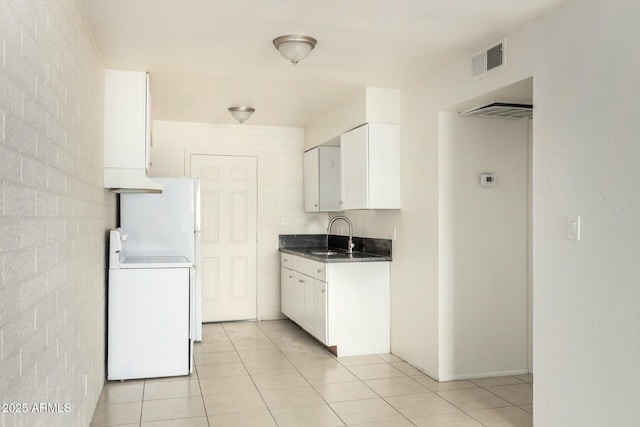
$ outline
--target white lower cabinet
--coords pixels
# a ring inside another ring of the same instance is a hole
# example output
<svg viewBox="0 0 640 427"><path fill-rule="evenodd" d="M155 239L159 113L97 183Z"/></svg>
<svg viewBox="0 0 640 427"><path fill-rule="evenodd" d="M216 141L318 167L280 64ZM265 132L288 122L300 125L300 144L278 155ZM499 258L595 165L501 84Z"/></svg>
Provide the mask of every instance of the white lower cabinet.
<svg viewBox="0 0 640 427"><path fill-rule="evenodd" d="M293 271L285 267L281 267L281 311L289 317L293 317L294 303L294 297L295 279Z"/></svg>
<svg viewBox="0 0 640 427"><path fill-rule="evenodd" d="M299 281L301 282L304 289L304 301L302 325L305 329L315 336L315 288L314 279L308 276L300 275Z"/></svg>
<svg viewBox="0 0 640 427"><path fill-rule="evenodd" d="M322 342L326 343L327 339L327 292L327 283L314 279L314 319L315 323L314 324L315 336Z"/></svg>
<svg viewBox="0 0 640 427"><path fill-rule="evenodd" d="M303 323L304 316L305 300L305 291L304 280L303 276L298 273L294 271L294 296L293 319L298 323Z"/></svg>
<svg viewBox="0 0 640 427"><path fill-rule="evenodd" d="M341 356L388 353L390 349L389 262L322 263L297 256L283 253L281 266L281 311L306 331Z"/></svg>
<svg viewBox="0 0 640 427"><path fill-rule="evenodd" d="M327 315L326 310L326 283L301 273L285 267L281 267L281 312L293 320L319 340L326 344L326 319Z"/></svg>

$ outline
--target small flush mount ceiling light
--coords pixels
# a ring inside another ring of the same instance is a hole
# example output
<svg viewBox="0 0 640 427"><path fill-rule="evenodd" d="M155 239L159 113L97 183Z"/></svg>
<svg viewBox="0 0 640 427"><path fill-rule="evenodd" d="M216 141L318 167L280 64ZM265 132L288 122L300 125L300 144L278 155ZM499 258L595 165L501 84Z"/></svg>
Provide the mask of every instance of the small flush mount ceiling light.
<svg viewBox="0 0 640 427"><path fill-rule="evenodd" d="M278 49L282 56L290 61L295 65L301 60L307 57L312 49L316 46L317 40L311 37L302 35L284 35L273 40L273 43L276 49Z"/></svg>
<svg viewBox="0 0 640 427"><path fill-rule="evenodd" d="M238 107L232 107L228 108L228 110L234 118L242 124L245 120L249 119L254 112L255 112L255 108L249 107L242 106Z"/></svg>

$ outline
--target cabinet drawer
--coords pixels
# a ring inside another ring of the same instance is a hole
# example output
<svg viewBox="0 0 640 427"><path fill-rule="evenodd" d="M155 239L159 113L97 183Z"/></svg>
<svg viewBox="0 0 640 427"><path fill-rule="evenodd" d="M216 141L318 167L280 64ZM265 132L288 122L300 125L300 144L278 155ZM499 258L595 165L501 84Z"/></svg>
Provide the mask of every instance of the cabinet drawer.
<svg viewBox="0 0 640 427"><path fill-rule="evenodd" d="M293 269L293 260L294 256L290 254L285 253L281 253L281 266L286 268Z"/></svg>
<svg viewBox="0 0 640 427"><path fill-rule="evenodd" d="M326 263L319 262L296 256L297 257L293 257L293 269L303 274L317 279L326 282Z"/></svg>

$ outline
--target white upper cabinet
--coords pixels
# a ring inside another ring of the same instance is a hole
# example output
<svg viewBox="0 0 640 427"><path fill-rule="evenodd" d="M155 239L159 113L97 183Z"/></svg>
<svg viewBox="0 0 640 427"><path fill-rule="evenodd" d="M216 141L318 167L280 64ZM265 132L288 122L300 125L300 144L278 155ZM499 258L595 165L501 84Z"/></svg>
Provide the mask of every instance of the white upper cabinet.
<svg viewBox="0 0 640 427"><path fill-rule="evenodd" d="M305 212L316 212L320 211L320 180L319 176L320 172L319 163L319 152L318 148L314 148L314 149L307 151L303 154L304 184L304 208Z"/></svg>
<svg viewBox="0 0 640 427"><path fill-rule="evenodd" d="M120 191L160 191L162 187L146 178L149 165L150 147L150 95L148 74L143 71L134 71L112 70L105 70L104 148L105 187Z"/></svg>
<svg viewBox="0 0 640 427"><path fill-rule="evenodd" d="M343 134L340 139L341 163L341 210L360 209L400 209L400 128L399 124L377 123L368 123Z"/></svg>
<svg viewBox="0 0 640 427"><path fill-rule="evenodd" d="M304 206L306 212L333 211L340 211L340 147L328 146L319 146L304 153Z"/></svg>
<svg viewBox="0 0 640 427"><path fill-rule="evenodd" d="M148 112L147 103L148 95L147 76L146 72L113 70L105 70L105 120L104 124L105 148L105 167L126 168L148 168L148 157L149 133L147 129Z"/></svg>

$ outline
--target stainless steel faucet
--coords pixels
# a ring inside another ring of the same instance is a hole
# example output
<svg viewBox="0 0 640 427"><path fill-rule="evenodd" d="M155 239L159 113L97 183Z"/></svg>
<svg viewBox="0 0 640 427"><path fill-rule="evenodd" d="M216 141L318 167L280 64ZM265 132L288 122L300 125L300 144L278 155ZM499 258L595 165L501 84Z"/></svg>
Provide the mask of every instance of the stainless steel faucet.
<svg viewBox="0 0 640 427"><path fill-rule="evenodd" d="M347 248L347 254L352 254L354 245L353 242L353 229L351 221L346 217L344 216L335 216L335 217L331 219L327 228L327 234L330 234L331 227L335 221L341 219L347 222L347 223L349 227L349 234Z"/></svg>

